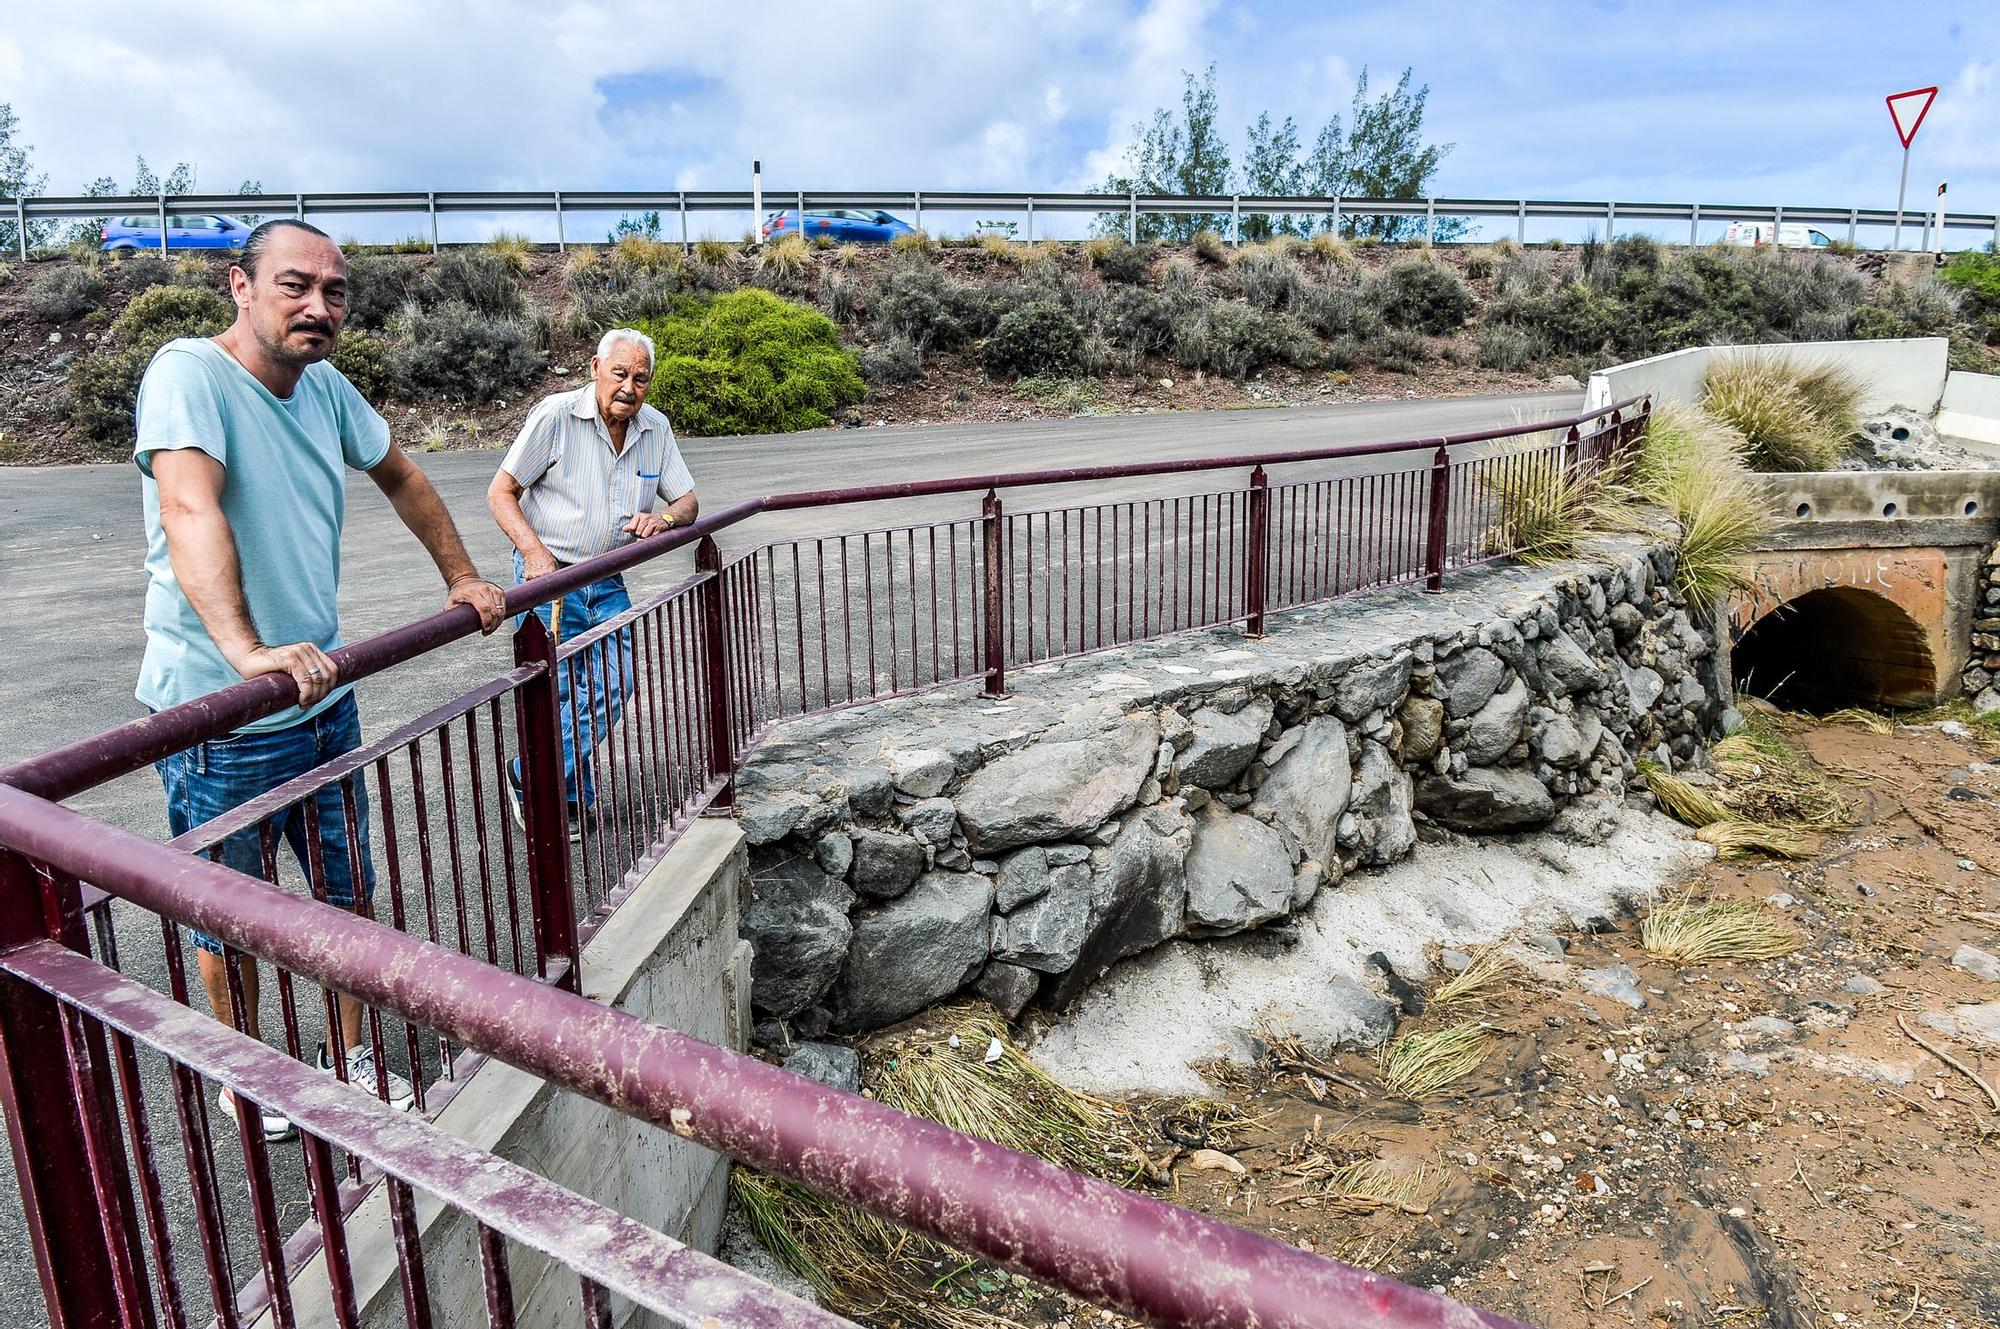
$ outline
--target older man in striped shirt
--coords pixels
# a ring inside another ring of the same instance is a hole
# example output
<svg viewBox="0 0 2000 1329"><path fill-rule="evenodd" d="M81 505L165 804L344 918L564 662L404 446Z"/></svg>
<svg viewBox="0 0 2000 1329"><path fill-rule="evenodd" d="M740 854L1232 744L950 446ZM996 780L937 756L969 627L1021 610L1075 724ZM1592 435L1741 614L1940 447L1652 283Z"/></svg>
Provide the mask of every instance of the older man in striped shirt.
<svg viewBox="0 0 2000 1329"><path fill-rule="evenodd" d="M644 400L653 375L655 350L650 338L632 329L614 329L603 336L590 363L592 383L544 398L531 412L488 489L488 508L515 546L515 582L527 581L693 520L699 508L693 479L682 459L667 418ZM558 670L563 756L572 838L578 837L581 817L595 803L594 748L621 715L623 696L634 680L629 631L617 633L618 659L599 658L607 641L566 662ZM622 577L615 574L564 596L556 605L539 607L535 613L559 639L570 639L631 607ZM516 816L520 811L518 759L510 772Z"/></svg>

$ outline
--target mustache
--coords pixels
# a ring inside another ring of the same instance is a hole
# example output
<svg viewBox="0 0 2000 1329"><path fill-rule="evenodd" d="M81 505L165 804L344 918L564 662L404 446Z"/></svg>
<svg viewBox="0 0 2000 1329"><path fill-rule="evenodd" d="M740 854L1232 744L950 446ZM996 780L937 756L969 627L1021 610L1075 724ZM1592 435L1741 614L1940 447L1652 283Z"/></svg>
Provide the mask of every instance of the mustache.
<svg viewBox="0 0 2000 1329"><path fill-rule="evenodd" d="M289 332L313 332L330 338L335 334L332 325L328 320L298 320L290 325Z"/></svg>

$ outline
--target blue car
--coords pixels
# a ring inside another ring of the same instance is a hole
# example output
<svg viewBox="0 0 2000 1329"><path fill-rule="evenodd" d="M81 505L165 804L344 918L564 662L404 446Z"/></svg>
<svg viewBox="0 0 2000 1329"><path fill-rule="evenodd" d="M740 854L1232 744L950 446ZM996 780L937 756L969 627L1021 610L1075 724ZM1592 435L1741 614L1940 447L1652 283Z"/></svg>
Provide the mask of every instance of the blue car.
<svg viewBox="0 0 2000 1329"><path fill-rule="evenodd" d="M241 247L253 227L236 218L219 214L169 214L166 218L166 240L169 249L233 249ZM101 249L106 252L127 251L159 251L161 237L160 220L157 215L139 214L108 219L102 230Z"/></svg>
<svg viewBox="0 0 2000 1329"><path fill-rule="evenodd" d="M884 211L836 209L832 210L808 210L805 214L805 235L810 239L825 236L836 242L887 244L899 235L913 233L914 228ZM797 209L768 214L761 229L762 238L767 241L797 232L799 213Z"/></svg>

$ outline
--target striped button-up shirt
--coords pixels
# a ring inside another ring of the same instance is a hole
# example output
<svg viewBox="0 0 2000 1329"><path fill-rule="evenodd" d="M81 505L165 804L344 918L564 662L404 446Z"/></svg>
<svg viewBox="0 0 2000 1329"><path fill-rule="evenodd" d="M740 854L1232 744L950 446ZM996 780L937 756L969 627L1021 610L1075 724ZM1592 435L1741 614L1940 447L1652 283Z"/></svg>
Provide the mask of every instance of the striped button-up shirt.
<svg viewBox="0 0 2000 1329"><path fill-rule="evenodd" d="M695 489L665 415L646 404L627 425L624 447L616 447L598 410L593 383L578 389L549 396L535 406L501 465L523 488L521 503L526 519L552 555L563 564L579 562L631 542L634 537L622 529L634 515L652 510L656 497L671 502Z"/></svg>

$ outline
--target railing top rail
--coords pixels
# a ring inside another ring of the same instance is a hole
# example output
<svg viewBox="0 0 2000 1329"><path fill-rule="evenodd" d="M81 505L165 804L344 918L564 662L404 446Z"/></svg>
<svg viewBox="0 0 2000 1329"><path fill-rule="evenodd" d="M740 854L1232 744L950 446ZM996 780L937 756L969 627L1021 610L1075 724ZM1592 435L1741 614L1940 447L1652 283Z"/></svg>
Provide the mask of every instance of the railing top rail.
<svg viewBox="0 0 2000 1329"><path fill-rule="evenodd" d="M437 946L115 828L14 788L0 786L0 844L317 983L398 1015L598 1102L1099 1304L1166 1326L1236 1324L1282 1327L1324 1325L1348 1307L1384 1329L1443 1329L1454 1326L1526 1329L1513 1321L985 1142Z"/></svg>
<svg viewBox="0 0 2000 1329"><path fill-rule="evenodd" d="M701 517L697 521L507 590L506 614L519 615L577 589L734 526L757 514L961 493L1393 455L1526 436L1588 424L1641 402L1637 396L1570 416L1440 436L1282 451L1036 471L1004 472L852 488L803 491L744 500ZM161 758L297 704L296 684L287 674L263 675L1 768L0 782L56 802L131 772ZM480 620L470 606L459 606L389 630L330 653L344 684L360 680L477 632Z"/></svg>
<svg viewBox="0 0 2000 1329"><path fill-rule="evenodd" d="M523 1168L464 1143L418 1116L405 1114L327 1076L299 1075L296 1061L218 1021L190 1017L186 1007L53 941L36 941L0 955L0 968L207 1078L293 1121L303 1130L462 1211L488 1227L687 1329L718 1323L765 1329L853 1329L850 1323Z"/></svg>

